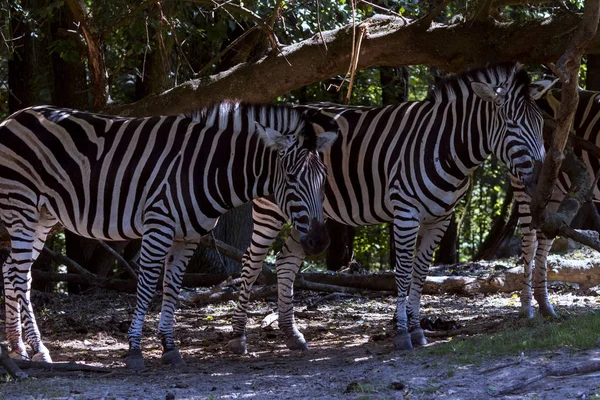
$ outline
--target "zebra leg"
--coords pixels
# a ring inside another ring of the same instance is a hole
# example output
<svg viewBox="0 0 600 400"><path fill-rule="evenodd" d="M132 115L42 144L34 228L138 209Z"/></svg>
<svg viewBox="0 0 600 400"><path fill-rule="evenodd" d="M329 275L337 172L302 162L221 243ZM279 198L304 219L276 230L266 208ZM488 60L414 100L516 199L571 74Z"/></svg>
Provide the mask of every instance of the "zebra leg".
<svg viewBox="0 0 600 400"><path fill-rule="evenodd" d="M420 325L420 302L423 288L433 256L434 252L443 236L450 222L450 215L434 224L425 225L421 225L417 242L418 244L413 264L412 279L409 293L407 309L408 321L408 326L410 333L411 341L414 346L422 346L427 344L424 332Z"/></svg>
<svg viewBox="0 0 600 400"><path fill-rule="evenodd" d="M238 301L234 315L232 319L232 325L233 331L232 338L228 343L228 349L235 354L243 354L247 353L246 338L247 312L251 290L262 269L263 263L271 245L277 236L281 228L286 221L286 217L282 215L278 207L265 199L259 199L254 201L253 208L253 218L254 228L250 246L243 255L242 262L240 293Z"/></svg>
<svg viewBox="0 0 600 400"><path fill-rule="evenodd" d="M281 251L277 257L278 306L278 315L279 329L283 331L287 337L286 342L286 346L291 350L308 350L308 346L303 335L297 328L295 324L293 301L293 287L296 276L305 257L306 256L300 243L299 233L293 228L290 236L286 241Z"/></svg>
<svg viewBox="0 0 600 400"><path fill-rule="evenodd" d="M521 258L521 262L524 268L523 283L520 299L521 303L520 315L526 318L533 318L534 314L534 310L532 304L532 273L533 261L536 250L536 232L531 226L532 221L529 204L531 200L529 196L525 193L522 183L511 175L511 181L514 191L514 198L517 204L517 208L519 217L519 223L522 233Z"/></svg>
<svg viewBox="0 0 600 400"><path fill-rule="evenodd" d="M163 354L161 358L162 363L175 365L182 364L183 360L175 343L174 338L174 315L183 276L188 262L197 247L198 242L186 242L174 241L166 261L163 284L163 299L160 320L158 328L158 335L161 341L163 348Z"/></svg>
<svg viewBox="0 0 600 400"><path fill-rule="evenodd" d="M552 239L548 239L542 232L538 232L537 236L538 240L538 247L536 252L534 278L533 285L534 297L538 304L540 313L546 317L555 317L557 316L552 305L550 304L548 296L547 285L547 274L546 263L553 241Z"/></svg>
<svg viewBox="0 0 600 400"><path fill-rule="evenodd" d="M150 302L156 290L157 284L168 253L172 245L174 236L174 232L159 223L149 228L142 238L142 244L140 256L140 268L138 277L137 292L137 303L129 330L128 334L129 344L129 352L126 361L127 368L135 370L140 370L144 369L144 363L141 348L142 329L147 310Z"/></svg>
<svg viewBox="0 0 600 400"><path fill-rule="evenodd" d="M412 274L414 249L418 231L419 231L419 222L414 219L396 216L394 222L395 265L395 279L398 293L397 302L397 306L395 314L396 320L396 334L394 342L396 350L409 350L413 348L412 339L408 330L407 303L407 296Z"/></svg>
<svg viewBox="0 0 600 400"><path fill-rule="evenodd" d="M21 359L29 359L21 335L21 323L22 321L26 341L31 347L33 352L32 361L39 361L52 362L49 352L41 340L41 335L36 322L30 297L31 291L31 266L42 250L47 236L52 227L57 221L52 217L45 214L38 215L31 212L26 216L15 218L5 218L5 224L11 237L11 253L3 267L5 294L6 322L6 335L12 350L9 356Z"/></svg>

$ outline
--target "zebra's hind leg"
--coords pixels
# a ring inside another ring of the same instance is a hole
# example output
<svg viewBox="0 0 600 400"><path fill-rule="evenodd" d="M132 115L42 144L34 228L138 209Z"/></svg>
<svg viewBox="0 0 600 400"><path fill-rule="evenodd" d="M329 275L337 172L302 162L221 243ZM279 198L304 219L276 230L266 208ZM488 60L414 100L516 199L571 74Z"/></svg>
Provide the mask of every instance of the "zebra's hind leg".
<svg viewBox="0 0 600 400"><path fill-rule="evenodd" d="M143 370L145 366L141 350L142 328L149 304L152 298L155 293L157 284L168 254L173 242L174 234L172 230L168 228L159 220L154 225L147 227L146 231L142 239L142 246L140 256L140 268L138 277L137 292L137 303L129 330L128 334L129 342L129 351L126 360L126 367L133 370Z"/></svg>
<svg viewBox="0 0 600 400"><path fill-rule="evenodd" d="M26 341L30 346L33 352L32 361L38 361L53 362L48 350L41 340L41 335L34 314L30 296L31 292L31 266L42 250L47 236L53 225L58 221L50 216L32 211L18 215L3 212L3 220L11 238L11 253L3 266L6 315L6 335L12 350L10 356L15 358L28 359L27 353L21 334L21 322L22 322Z"/></svg>
<svg viewBox="0 0 600 400"><path fill-rule="evenodd" d="M424 332L420 325L420 302L424 283L425 283L434 252L445 233L450 221L450 214L449 216L433 224L421 225L419 232L419 236L418 243L413 265L412 277L407 307L408 325L411 341L414 346L422 346L427 344Z"/></svg>
<svg viewBox="0 0 600 400"><path fill-rule="evenodd" d="M305 257L305 254L300 243L299 233L293 228L290 236L286 241L281 251L277 257L278 306L278 313L279 329L283 331L286 336L286 346L291 350L308 350L308 345L303 335L297 328L295 323L293 303L293 287L296 276Z"/></svg>
<svg viewBox="0 0 600 400"><path fill-rule="evenodd" d="M536 252L534 276L533 279L533 285L534 297L538 304L540 313L545 317L557 317L553 307L549 301L547 287L547 274L546 261L553 242L553 240L547 238L541 231L537 233L538 243L538 247Z"/></svg>
<svg viewBox="0 0 600 400"><path fill-rule="evenodd" d="M183 276L188 262L198 245L198 242L186 242L174 241L167 257L165 268L165 273L163 283L163 299L160 320L158 328L158 333L163 349L163 354L161 358L161 363L176 365L183 364L183 360L175 343L174 338L174 315Z"/></svg>
<svg viewBox="0 0 600 400"><path fill-rule="evenodd" d="M252 287L261 272L263 263L271 245L277 236L281 228L286 221L286 218L275 204L265 199L256 199L253 204L253 218L254 228L250 246L246 251L242 259L241 284L239 297L235 312L232 321L232 327L233 329L232 338L228 343L228 349L235 354L243 354L247 353L246 332L248 304Z"/></svg>

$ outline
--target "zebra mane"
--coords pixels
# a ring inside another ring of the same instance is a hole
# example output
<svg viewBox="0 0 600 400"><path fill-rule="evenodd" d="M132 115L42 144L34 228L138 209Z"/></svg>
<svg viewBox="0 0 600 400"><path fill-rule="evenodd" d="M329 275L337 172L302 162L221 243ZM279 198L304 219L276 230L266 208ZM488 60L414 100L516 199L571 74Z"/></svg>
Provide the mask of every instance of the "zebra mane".
<svg viewBox="0 0 600 400"><path fill-rule="evenodd" d="M507 82L512 81L511 88L517 88L520 94L531 100L528 88L530 83L530 79L526 71L519 63L513 62L505 62L492 66L479 68L458 74L450 75L442 78L435 84L435 88L431 91L427 99L431 101L448 100L456 99L456 92L461 92L461 86L468 86L472 81L487 83L494 86L499 86Z"/></svg>
<svg viewBox="0 0 600 400"><path fill-rule="evenodd" d="M304 119L301 112L292 108L292 106L280 104L247 104L236 101L225 101L200 109L179 115L183 118L190 118L195 122L204 124L209 127L216 126L222 129L232 127L236 130L242 130L244 126L252 134L255 129L255 121L264 127L268 127L277 131L284 135L291 135L299 131L304 143L305 147L312 147L316 146L316 135L313 129L306 129Z"/></svg>

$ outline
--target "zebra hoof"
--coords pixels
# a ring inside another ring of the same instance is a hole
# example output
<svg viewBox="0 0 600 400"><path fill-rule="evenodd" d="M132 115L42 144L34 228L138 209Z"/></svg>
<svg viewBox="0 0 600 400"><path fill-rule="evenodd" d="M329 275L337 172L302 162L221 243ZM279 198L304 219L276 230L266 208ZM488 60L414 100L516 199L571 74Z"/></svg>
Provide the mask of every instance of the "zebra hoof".
<svg viewBox="0 0 600 400"><path fill-rule="evenodd" d="M526 305L521 307L519 314L522 318L529 319L530 319L534 318L535 312L534 314L534 310L530 305Z"/></svg>
<svg viewBox="0 0 600 400"><path fill-rule="evenodd" d="M413 346L423 346L427 344L428 343L425 337L423 329L419 328L417 328L410 332L410 336L411 342Z"/></svg>
<svg viewBox="0 0 600 400"><path fill-rule="evenodd" d="M145 369L145 367L141 349L131 349L126 359L126 368L135 371L141 371Z"/></svg>
<svg viewBox="0 0 600 400"><path fill-rule="evenodd" d="M230 352L241 355L247 353L246 338L245 336L244 336L232 339L228 342L227 346Z"/></svg>
<svg viewBox="0 0 600 400"><path fill-rule="evenodd" d="M178 349L174 348L165 352L164 352L161 358L161 363L165 364L176 365L180 365L184 364L184 361L181 356Z"/></svg>
<svg viewBox="0 0 600 400"><path fill-rule="evenodd" d="M413 348L412 340L411 339L411 335L407 332L399 334L396 334L394 341L395 349L398 350L412 350Z"/></svg>
<svg viewBox="0 0 600 400"><path fill-rule="evenodd" d="M48 350L45 351L41 351L33 355L32 360L32 361L41 362L51 363L53 362Z"/></svg>
<svg viewBox="0 0 600 400"><path fill-rule="evenodd" d="M303 335L300 334L299 336L295 336L289 337L286 341L286 346L287 346L289 350L296 351L294 350L306 351L309 349L306 341L303 336Z"/></svg>
<svg viewBox="0 0 600 400"><path fill-rule="evenodd" d="M26 351L24 350L22 351L13 351L9 352L9 358L11 358L17 360L29 360L29 357Z"/></svg>
<svg viewBox="0 0 600 400"><path fill-rule="evenodd" d="M550 303L546 302L544 302L539 304L539 311L542 316L552 318L557 318L557 315L553 307Z"/></svg>

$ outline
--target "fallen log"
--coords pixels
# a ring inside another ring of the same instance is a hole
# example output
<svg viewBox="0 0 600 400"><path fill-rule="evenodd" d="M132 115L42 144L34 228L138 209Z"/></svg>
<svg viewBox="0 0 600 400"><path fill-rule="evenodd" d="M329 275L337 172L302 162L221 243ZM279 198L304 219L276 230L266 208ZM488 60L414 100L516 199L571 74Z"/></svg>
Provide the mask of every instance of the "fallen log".
<svg viewBox="0 0 600 400"><path fill-rule="evenodd" d="M18 367L22 369L39 369L55 371L81 371L88 372L111 373L115 371L110 368L93 366L71 362L57 362L51 363L38 361L20 360L13 360Z"/></svg>
<svg viewBox="0 0 600 400"><path fill-rule="evenodd" d="M523 267L515 267L499 272L485 273L478 276L428 276L423 290L423 294L444 294L473 295L479 293L511 292L521 290L523 279ZM396 292L395 281L392 271L365 275L338 273L300 273L295 284L296 289L331 292L359 293L366 290L377 291ZM548 260L548 281L557 281L577 284L584 289L600 284L600 261L594 259L572 260L551 256ZM56 273L34 270L32 271L33 279L39 282L67 282L84 284L126 292L135 292L137 283L134 279L101 278L92 274L85 276L72 273ZM238 284L239 280L237 275L230 277L224 274L184 274L183 287L209 287L217 285L230 286ZM198 302L217 302L237 299L235 292L229 292L220 297L214 294L221 292L221 286L211 292L211 296L199 293ZM276 275L265 266L263 272L267 269L266 284L276 284ZM451 268L458 271L468 268L469 264L459 264Z"/></svg>
<svg viewBox="0 0 600 400"><path fill-rule="evenodd" d="M94 287L103 288L125 292L132 293L136 291L137 281L132 279L123 279L101 278L94 275L92 279L86 278L78 274L72 273L58 273L42 271L34 269L32 271L32 278L37 282L63 282L89 285ZM228 276L224 274L184 274L183 287L208 287L216 285L226 280Z"/></svg>

